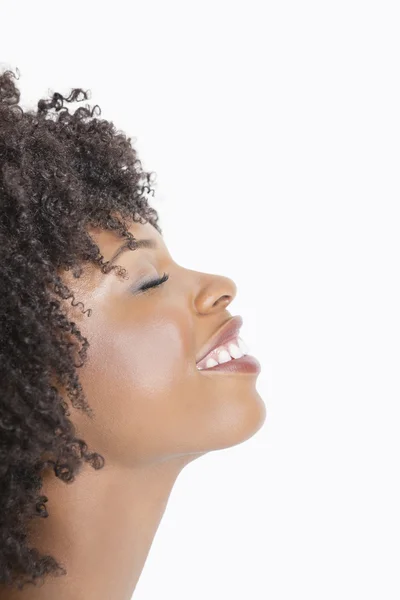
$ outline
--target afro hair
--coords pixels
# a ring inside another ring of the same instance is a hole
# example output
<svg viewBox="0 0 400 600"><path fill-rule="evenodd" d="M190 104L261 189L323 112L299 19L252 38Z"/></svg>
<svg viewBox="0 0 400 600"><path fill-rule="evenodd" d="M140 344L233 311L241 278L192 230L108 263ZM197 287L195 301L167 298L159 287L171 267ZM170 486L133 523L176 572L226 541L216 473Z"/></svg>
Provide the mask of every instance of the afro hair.
<svg viewBox="0 0 400 600"><path fill-rule="evenodd" d="M42 555L28 544L28 525L31 518L47 518L46 496L40 494L44 469L52 469L56 477L69 484L81 470L84 460L97 470L104 466L105 458L96 452L89 452L85 441L76 437L66 398L61 395L57 386L65 389L73 407L81 409L93 419L93 412L86 401L76 370L84 365L89 342L67 315L64 301L71 299L72 306L81 305L83 313L90 317L91 309L84 311L83 303L74 303L75 297L60 278L60 270L72 270L74 277L80 277L84 261L98 264L104 274L114 269L124 278L126 270L117 265L109 266L87 230L88 226L114 231L121 237L128 238L129 249L135 250L135 239L128 229L131 222L151 223L161 234L156 210L149 206L146 194L154 192L151 183L155 174L144 172L129 138L109 121L93 117L97 107L81 106L72 113L62 103L88 99L88 92L74 88L66 99L59 93L38 101L36 111L24 111L19 105L20 93L15 83L16 75L8 69L0 73L0 272L2 286L0 302L0 585L21 589L28 583L35 585L49 575L66 575L65 567L50 555Z"/></svg>

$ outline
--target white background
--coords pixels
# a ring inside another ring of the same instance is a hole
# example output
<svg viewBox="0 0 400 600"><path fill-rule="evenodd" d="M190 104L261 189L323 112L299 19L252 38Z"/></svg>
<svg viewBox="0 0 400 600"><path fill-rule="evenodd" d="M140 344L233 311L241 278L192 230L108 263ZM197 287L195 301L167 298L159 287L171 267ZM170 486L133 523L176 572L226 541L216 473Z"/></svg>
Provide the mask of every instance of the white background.
<svg viewBox="0 0 400 600"><path fill-rule="evenodd" d="M383 1L213 1L118 2L66 2L62 4L40 1L1 4L0 66L20 70L21 104L31 108L50 91L68 94L73 86L91 90L90 105L99 104L104 117L136 139L135 145L145 169L157 172L156 206L167 244L175 261L189 268L227 275L235 281L239 292L228 310L243 317L242 337L263 366L256 385L268 408L266 425L246 443L208 455L188 466L177 480L134 595L134 599L215 600L309 600L400 599L399 388L400 341L399 248L400 70L398 2Z"/></svg>

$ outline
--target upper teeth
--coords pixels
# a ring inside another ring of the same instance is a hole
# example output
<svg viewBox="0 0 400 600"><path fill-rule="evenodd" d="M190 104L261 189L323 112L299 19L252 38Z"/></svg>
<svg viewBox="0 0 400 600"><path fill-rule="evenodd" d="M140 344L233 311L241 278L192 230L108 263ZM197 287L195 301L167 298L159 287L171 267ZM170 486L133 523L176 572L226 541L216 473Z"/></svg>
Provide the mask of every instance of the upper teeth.
<svg viewBox="0 0 400 600"><path fill-rule="evenodd" d="M240 337L237 337L214 349L204 358L197 364L198 370L214 367L215 366L229 361L233 358L236 359L248 354L249 351L246 345Z"/></svg>

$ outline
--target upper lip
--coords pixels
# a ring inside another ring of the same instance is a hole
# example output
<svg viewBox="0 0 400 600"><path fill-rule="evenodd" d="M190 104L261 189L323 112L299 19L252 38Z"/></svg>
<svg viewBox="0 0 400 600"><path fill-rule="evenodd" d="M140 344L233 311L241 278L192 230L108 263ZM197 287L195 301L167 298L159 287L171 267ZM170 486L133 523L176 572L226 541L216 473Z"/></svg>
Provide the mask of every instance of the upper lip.
<svg viewBox="0 0 400 600"><path fill-rule="evenodd" d="M232 317L220 327L201 350L196 360L196 364L200 362L211 351L217 347L223 345L223 343L232 338L237 336L241 327L243 323L243 318L239 315Z"/></svg>

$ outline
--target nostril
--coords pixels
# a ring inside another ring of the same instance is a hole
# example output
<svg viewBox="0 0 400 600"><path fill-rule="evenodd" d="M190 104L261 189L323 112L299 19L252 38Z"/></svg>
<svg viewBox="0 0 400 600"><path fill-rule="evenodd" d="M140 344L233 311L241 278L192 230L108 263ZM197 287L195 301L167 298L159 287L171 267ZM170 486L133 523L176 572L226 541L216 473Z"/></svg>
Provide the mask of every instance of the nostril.
<svg viewBox="0 0 400 600"><path fill-rule="evenodd" d="M231 299L232 298L228 295L223 295L215 302L213 306L216 306L222 304L227 305L230 303Z"/></svg>

